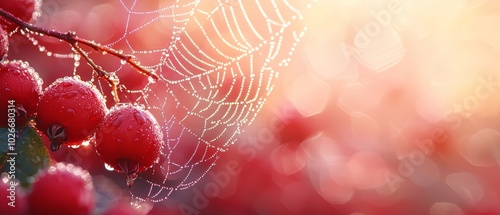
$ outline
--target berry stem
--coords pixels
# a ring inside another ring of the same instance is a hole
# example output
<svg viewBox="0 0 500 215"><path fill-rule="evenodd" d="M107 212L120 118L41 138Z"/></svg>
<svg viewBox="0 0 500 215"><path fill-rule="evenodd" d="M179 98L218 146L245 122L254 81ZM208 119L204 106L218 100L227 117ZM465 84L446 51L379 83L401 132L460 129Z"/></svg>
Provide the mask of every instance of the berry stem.
<svg viewBox="0 0 500 215"><path fill-rule="evenodd" d="M91 41L78 37L74 31L65 32L61 32L54 30L50 30L25 22L0 8L0 16L17 25L22 29L59 39L68 43L69 43L77 54L81 55L93 69L99 77L105 80L112 87L114 99L116 103L119 103L117 92L118 79L114 76L113 77L100 66L95 63L79 46L80 43L96 51L100 51L108 53L122 60L143 74L153 78L154 80L158 80L160 77L148 69L140 65L140 64L133 55L122 54L121 52L110 47L104 46L93 41Z"/></svg>

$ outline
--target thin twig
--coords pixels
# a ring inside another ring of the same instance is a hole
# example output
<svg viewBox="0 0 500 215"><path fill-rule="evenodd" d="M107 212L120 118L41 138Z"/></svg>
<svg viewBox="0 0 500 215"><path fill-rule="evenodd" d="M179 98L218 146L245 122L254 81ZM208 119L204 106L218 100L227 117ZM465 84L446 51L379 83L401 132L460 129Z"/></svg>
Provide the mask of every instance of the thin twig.
<svg viewBox="0 0 500 215"><path fill-rule="evenodd" d="M77 45L82 44L96 51L100 51L108 53L122 60L145 75L152 77L155 81L159 79L158 75L157 75L141 65L140 64L133 55L127 55L110 47L104 46L93 41L91 41L78 37L74 31L65 32L61 32L54 30L50 30L40 27L31 24L23 21L0 8L0 16L17 25L22 29L24 29L44 35L59 39L69 43L78 54L81 55L94 70L99 77L104 79L112 88L115 102L119 102L117 92L117 87L118 81L107 72L103 70L101 66L98 65Z"/></svg>
<svg viewBox="0 0 500 215"><path fill-rule="evenodd" d="M119 80L115 78L110 76L110 74L104 71L101 66L97 65L88 55L87 53L83 51L80 47L75 44L71 44L71 45L76 52L86 60L88 64L92 67L94 72L100 77L103 77L106 81L111 87L112 89L112 93L115 103L119 103L120 102L117 91L117 85L119 84Z"/></svg>

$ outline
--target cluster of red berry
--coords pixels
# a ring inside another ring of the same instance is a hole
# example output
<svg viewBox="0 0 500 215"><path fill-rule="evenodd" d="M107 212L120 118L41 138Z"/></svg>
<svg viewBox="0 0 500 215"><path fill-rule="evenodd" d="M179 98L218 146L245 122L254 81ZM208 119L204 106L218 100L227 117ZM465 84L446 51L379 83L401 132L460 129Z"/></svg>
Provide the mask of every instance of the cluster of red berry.
<svg viewBox="0 0 500 215"><path fill-rule="evenodd" d="M104 162L112 167L115 171L125 173L127 177L127 183L130 187L137 174L151 167L159 158L164 144L163 137L159 124L150 113L139 106L131 104L117 104L108 110L104 98L100 92L93 84L83 81L78 77L68 77L60 78L43 90L42 86L43 82L35 71L27 62L7 59L9 43L9 35L16 33L17 28L15 24L0 18L0 112L6 114L0 114L0 127L9 127L8 110L10 104L15 103L15 127L18 132L29 127L34 127L51 141L49 150L56 151L62 146L79 146L85 141L89 141L95 144L96 151ZM27 198L28 203L27 207L31 214L91 214L95 204L93 187L91 178L88 172L71 164L56 163L38 173L30 187ZM37 0L17 0L1 3L0 8L5 11L25 22L34 22L41 3ZM12 214L20 213L22 206L15 208L4 208L9 206L2 200L0 207L1 211L12 211ZM0 193L8 192L8 187L13 184L3 177Z"/></svg>

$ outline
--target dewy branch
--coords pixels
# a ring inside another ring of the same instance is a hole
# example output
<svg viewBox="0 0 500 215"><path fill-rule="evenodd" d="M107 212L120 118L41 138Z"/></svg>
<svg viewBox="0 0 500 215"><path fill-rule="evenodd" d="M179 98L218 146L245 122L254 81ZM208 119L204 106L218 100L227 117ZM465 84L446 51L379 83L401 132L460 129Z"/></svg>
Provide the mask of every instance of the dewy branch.
<svg viewBox="0 0 500 215"><path fill-rule="evenodd" d="M104 70L101 66L97 65L79 45L82 44L91 48L96 51L101 51L112 55L122 60L145 75L149 76L156 80L160 79L157 75L146 68L140 65L133 55L122 54L121 52L109 47L78 37L74 31L66 32L61 32L53 30L49 30L41 27L39 27L23 21L9 13L1 9L0 10L0 16L12 23L16 24L22 30L24 30L59 39L68 43L78 55L82 56L89 65L99 77L103 79L111 86L114 99L117 104L119 101L117 90L118 79L114 77Z"/></svg>

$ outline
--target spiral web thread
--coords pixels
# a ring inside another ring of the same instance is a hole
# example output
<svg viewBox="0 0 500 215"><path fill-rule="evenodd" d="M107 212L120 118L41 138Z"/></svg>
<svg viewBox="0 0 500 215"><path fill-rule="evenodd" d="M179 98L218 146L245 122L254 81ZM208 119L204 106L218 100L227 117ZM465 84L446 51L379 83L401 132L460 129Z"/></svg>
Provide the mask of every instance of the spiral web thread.
<svg viewBox="0 0 500 215"><path fill-rule="evenodd" d="M156 72L161 77L157 82L150 81L140 90L127 89L125 84L119 86L119 93L129 101L142 104L155 115L162 128L166 144L159 162L136 179L130 193L137 199L156 202L165 200L175 191L189 188L199 181L215 164L223 152L237 139L243 128L251 123L262 108L273 88L279 72L285 70L296 47L307 29L301 23L305 12L315 0L257 0L253 1L207 0L147 1L121 0L120 3L127 16L123 37L109 45L134 54L143 66ZM121 68L115 72L120 77ZM147 37L153 35L154 40Z"/></svg>

